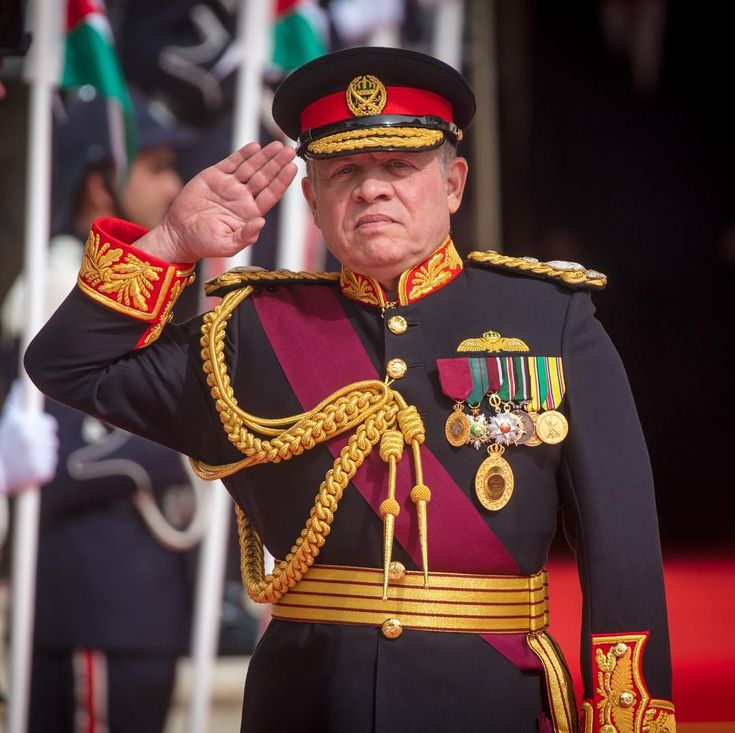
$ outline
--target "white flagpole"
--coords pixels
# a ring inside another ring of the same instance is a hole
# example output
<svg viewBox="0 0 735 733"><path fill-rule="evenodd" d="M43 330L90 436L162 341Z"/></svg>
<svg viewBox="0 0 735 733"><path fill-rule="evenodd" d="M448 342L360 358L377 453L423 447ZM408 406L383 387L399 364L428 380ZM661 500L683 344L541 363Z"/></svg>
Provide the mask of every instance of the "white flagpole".
<svg viewBox="0 0 735 733"><path fill-rule="evenodd" d="M472 0L471 9L473 22L471 30L472 80L475 89L481 90L477 97L477 109L475 121L475 130L482 130L482 135L473 135L474 188L475 218L474 226L476 239L475 246L503 251L502 214L502 184L500 172L500 149L498 107L497 31L497 0Z"/></svg>
<svg viewBox="0 0 735 733"><path fill-rule="evenodd" d="M228 534L232 515L231 498L220 481L211 487L213 494L210 529L202 545L198 570L192 641L193 673L192 689L187 726L188 733L200 733L209 729L210 704L215 659L220 626L220 613L222 598ZM260 103L263 74L270 50L270 34L272 14L272 0L241 0L238 18L237 42L240 48L241 64L236 86L233 132L233 148L259 138ZM226 262L229 267L247 265L250 261L250 250L246 249Z"/></svg>
<svg viewBox="0 0 735 733"><path fill-rule="evenodd" d="M305 175L305 165L302 159L296 157L295 162L298 168L295 183L287 189L281 202L280 211L277 257L276 267L296 271L308 269L305 263L305 253L306 235L311 224L309 220L310 214L300 187L297 183L299 179Z"/></svg>
<svg viewBox="0 0 735 733"><path fill-rule="evenodd" d="M462 54L462 42L464 22L464 0L439 0L435 13L433 33L432 55L456 69L461 70Z"/></svg>
<svg viewBox="0 0 735 733"><path fill-rule="evenodd" d="M52 93L59 76L63 0L32 0L30 7L32 23L32 42L26 63L26 77L30 82L29 128L26 200L26 232L24 266L24 277L28 287L28 319L21 346L21 354L44 321L44 300L50 212L51 148L51 121ZM27 727L32 651L40 490L38 486L32 486L18 496L15 512L12 573L12 595L8 714L7 733L25 733ZM33 386L21 366L25 406L30 411L40 412L43 408L43 397Z"/></svg>

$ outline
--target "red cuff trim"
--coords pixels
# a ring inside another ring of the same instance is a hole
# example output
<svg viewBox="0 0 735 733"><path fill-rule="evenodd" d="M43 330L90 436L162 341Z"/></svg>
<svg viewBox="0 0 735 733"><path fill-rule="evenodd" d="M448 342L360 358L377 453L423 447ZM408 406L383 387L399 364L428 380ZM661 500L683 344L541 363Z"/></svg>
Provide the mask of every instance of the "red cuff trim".
<svg viewBox="0 0 735 733"><path fill-rule="evenodd" d="M380 115L431 115L436 116L447 122L453 122L452 108L450 102L439 95L429 91L407 87L389 86L386 90L386 103ZM348 107L345 92L341 91L326 96L309 104L300 115L301 132L353 118L355 116Z"/></svg>
<svg viewBox="0 0 735 733"><path fill-rule="evenodd" d="M148 233L149 229L122 219L111 217L100 217L93 222L92 226L92 230L100 235L100 237L109 241L114 245L118 245L124 244L131 245L143 236ZM148 255L146 256L150 259L158 259Z"/></svg>
<svg viewBox="0 0 735 733"><path fill-rule="evenodd" d="M147 345L155 340L164 326L171 318L173 305L185 287L194 281L194 264L171 264L131 245L148 231L130 222L112 218L102 218L95 221L86 244L78 281L79 288L90 297L105 306L133 318L149 323L149 327L135 348Z"/></svg>

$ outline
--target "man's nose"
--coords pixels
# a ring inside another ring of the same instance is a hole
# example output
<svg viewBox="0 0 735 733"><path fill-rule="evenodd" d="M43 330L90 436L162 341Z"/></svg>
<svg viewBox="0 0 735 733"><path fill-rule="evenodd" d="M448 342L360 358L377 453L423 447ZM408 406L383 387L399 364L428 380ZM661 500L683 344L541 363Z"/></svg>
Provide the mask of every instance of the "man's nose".
<svg viewBox="0 0 735 733"><path fill-rule="evenodd" d="M381 199L389 198L392 194L392 187L388 181L376 171L365 171L358 182L355 188L355 195L358 200L369 202Z"/></svg>

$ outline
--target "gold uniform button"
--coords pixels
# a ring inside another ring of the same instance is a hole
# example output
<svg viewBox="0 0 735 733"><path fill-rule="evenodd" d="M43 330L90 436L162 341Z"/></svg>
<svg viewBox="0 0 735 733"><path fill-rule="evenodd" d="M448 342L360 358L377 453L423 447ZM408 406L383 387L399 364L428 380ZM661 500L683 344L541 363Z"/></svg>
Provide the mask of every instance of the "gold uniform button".
<svg viewBox="0 0 735 733"><path fill-rule="evenodd" d="M389 565L389 570L388 572L390 580L396 582L402 580L404 577L406 572L405 567L401 562L397 561L392 561Z"/></svg>
<svg viewBox="0 0 735 733"><path fill-rule="evenodd" d="M393 334L398 335L404 334L407 330L408 324L405 318L401 316L392 316L388 321L388 328Z"/></svg>
<svg viewBox="0 0 735 733"><path fill-rule="evenodd" d="M395 618L388 618L383 622L381 631L386 638L391 639L396 639L402 634L402 625L399 619Z"/></svg>
<svg viewBox="0 0 735 733"><path fill-rule="evenodd" d="M625 691L620 694L619 699L620 705L625 708L629 708L634 704L635 700L634 694L628 691Z"/></svg>
<svg viewBox="0 0 735 733"><path fill-rule="evenodd" d="M389 361L386 366L387 375L393 379L399 379L403 377L407 370L407 365L405 361L399 358L397 358Z"/></svg>

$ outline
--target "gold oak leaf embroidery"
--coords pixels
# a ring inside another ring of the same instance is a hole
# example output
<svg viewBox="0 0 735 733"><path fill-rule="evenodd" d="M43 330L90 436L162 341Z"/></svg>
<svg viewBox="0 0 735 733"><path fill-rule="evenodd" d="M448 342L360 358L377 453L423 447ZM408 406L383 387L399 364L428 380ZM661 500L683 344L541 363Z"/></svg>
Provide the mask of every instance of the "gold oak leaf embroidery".
<svg viewBox="0 0 735 733"><path fill-rule="evenodd" d="M650 709L645 712L643 725L642 729L644 733L675 733L676 729L675 720L675 716L671 713L654 709Z"/></svg>
<svg viewBox="0 0 735 733"><path fill-rule="evenodd" d="M80 275L84 281L95 287L100 283L108 279L110 268L113 264L118 262L124 250L118 248L112 248L108 242L100 246L99 235L90 232L86 245L80 269Z"/></svg>
<svg viewBox="0 0 735 733"><path fill-rule="evenodd" d="M342 271L342 284L345 294L351 296L359 301L379 306L379 302L369 281L365 279L359 278L355 273L345 268Z"/></svg>
<svg viewBox="0 0 735 733"><path fill-rule="evenodd" d="M452 262L452 258L445 256L445 252L438 252L429 259L426 265L418 268L415 272L414 280L409 294L409 298L413 299L421 296L435 289L442 283L451 277Z"/></svg>
<svg viewBox="0 0 735 733"><path fill-rule="evenodd" d="M627 706L622 705L620 699L622 693L633 694L634 687L631 654L629 648L622 657L616 657L611 649L605 656L599 648L596 653L596 660L598 668L598 687L597 691L600 696L600 700L597 704L600 711L600 718L606 725L611 726L610 733L617 732L632 731L634 720L634 703Z"/></svg>
<svg viewBox="0 0 735 733"><path fill-rule="evenodd" d="M101 292L114 295L118 302L129 307L133 306L142 311L149 311L148 301L153 290L153 282L159 280L159 274L164 268L154 266L141 260L134 255L129 253L123 262L114 264L108 267L103 273L104 283L97 288Z"/></svg>

